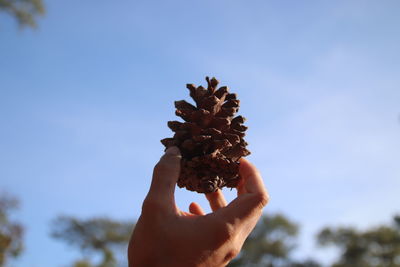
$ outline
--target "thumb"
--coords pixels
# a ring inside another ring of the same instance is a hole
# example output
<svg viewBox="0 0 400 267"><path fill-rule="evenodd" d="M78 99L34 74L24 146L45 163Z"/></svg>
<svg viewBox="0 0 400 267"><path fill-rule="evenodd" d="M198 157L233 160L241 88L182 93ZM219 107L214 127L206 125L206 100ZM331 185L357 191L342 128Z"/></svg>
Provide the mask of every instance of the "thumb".
<svg viewBox="0 0 400 267"><path fill-rule="evenodd" d="M149 200L151 200L163 205L173 206L174 202L174 196L175 186L179 176L180 172L180 167L181 155L179 149L176 147L169 147L154 168L151 186L147 198Z"/></svg>

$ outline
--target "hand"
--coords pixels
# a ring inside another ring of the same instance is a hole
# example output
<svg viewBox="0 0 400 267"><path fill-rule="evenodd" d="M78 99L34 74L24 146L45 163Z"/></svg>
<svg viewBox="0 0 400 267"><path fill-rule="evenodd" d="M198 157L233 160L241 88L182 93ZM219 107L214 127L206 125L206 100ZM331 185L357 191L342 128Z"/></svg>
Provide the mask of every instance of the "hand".
<svg viewBox="0 0 400 267"><path fill-rule="evenodd" d="M141 215L137 223L131 238L128 250L129 267L170 266L178 267L203 266L225 266L238 254L245 240L255 226L261 215L263 207L267 204L269 198L260 174L253 165L245 159L241 159L240 168L240 181L237 187L237 198L227 205L221 190L206 195L213 212L209 214L205 214L201 207L196 203L190 203L189 212L181 211L175 204L174 196L175 186L179 176L181 156L178 148L170 147L154 168L152 183L148 194L143 203Z"/></svg>

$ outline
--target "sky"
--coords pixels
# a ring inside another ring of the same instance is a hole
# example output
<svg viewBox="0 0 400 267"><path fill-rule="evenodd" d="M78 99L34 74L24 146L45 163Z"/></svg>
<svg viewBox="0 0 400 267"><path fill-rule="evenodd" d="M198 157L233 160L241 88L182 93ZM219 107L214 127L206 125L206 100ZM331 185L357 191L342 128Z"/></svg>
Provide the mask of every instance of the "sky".
<svg viewBox="0 0 400 267"><path fill-rule="evenodd" d="M249 128L246 138L252 154L248 157L260 170L272 198L264 213L281 212L301 225L297 258L314 257L327 264L336 254L315 247L314 237L320 228L328 225L353 226L362 229L390 221L393 215L400 213L400 34L399 0L280 1L210 1L109 1L47 0L47 14L38 20L38 30L19 29L15 21L5 13L0 14L0 189L20 199L21 207L13 216L26 227L24 254L10 265L17 267L43 267L66 266L81 255L74 249L50 237L51 221L59 215L70 215L79 217L108 216L116 219L133 221L140 215L141 203L148 189L153 166L162 154L163 148L159 140L173 135L166 125L167 120L175 120L173 101L189 98L185 83L205 84L204 76L214 76L238 95L241 102L240 114L246 117ZM202 195L177 188L176 197L178 205L184 210L194 200L210 211ZM234 198L234 191L223 190L229 200Z"/></svg>

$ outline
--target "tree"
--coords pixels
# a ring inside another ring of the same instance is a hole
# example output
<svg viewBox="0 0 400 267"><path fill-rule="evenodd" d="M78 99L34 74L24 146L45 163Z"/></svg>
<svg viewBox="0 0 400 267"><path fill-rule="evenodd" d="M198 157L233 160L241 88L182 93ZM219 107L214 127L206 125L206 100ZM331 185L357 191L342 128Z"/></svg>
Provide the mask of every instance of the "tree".
<svg viewBox="0 0 400 267"><path fill-rule="evenodd" d="M321 265L319 263L312 259L308 259L303 262L294 262L289 265L289 267L320 267Z"/></svg>
<svg viewBox="0 0 400 267"><path fill-rule="evenodd" d="M18 257L21 253L23 248L23 243L22 239L23 233L23 227L17 222L12 221L10 218L10 212L18 208L18 200L10 196L6 195L1 195L0 198L0 266L4 266L8 258L14 258Z"/></svg>
<svg viewBox="0 0 400 267"><path fill-rule="evenodd" d="M341 251L341 255L332 266L337 267L363 266L368 267L383 267L385 266L396 267L400 266L400 217L394 217L393 224L386 226L381 226L363 231L358 231L352 228L338 228L334 229L330 228L326 228L321 231L318 236L318 243L323 246L333 245L338 247Z"/></svg>
<svg viewBox="0 0 400 267"><path fill-rule="evenodd" d="M232 267L241 266L266 266L270 267L289 266L308 266L308 267L320 265L312 260L302 263L296 263L291 259L290 255L295 246L296 237L298 232L298 226L280 213L275 215L264 215L260 220L253 231L244 243L242 250L238 257L228 265Z"/></svg>
<svg viewBox="0 0 400 267"><path fill-rule="evenodd" d="M126 248L134 225L132 223L116 221L108 218L95 218L83 220L72 217L60 216L52 223L52 236L57 239L63 240L70 245L76 246L81 250L85 257L83 260L76 261L73 265L75 267L108 267L119 266L118 256L118 252L123 252L121 263L126 261ZM90 262L87 256L95 254L102 256L101 262L96 265Z"/></svg>
<svg viewBox="0 0 400 267"><path fill-rule="evenodd" d="M35 27L37 26L36 21L36 17L40 15L44 15L45 11L44 5L42 0L0 0L0 10L10 14L17 19L18 23L22 26L26 26Z"/></svg>

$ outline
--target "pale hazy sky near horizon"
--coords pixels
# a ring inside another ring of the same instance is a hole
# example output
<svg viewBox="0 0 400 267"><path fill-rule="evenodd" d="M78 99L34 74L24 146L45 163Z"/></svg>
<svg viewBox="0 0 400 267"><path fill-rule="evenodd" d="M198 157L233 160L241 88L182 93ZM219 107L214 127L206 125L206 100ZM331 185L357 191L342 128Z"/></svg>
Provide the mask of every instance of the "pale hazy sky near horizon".
<svg viewBox="0 0 400 267"><path fill-rule="evenodd" d="M21 258L12 263L17 267L44 267L65 266L80 256L75 250L49 236L50 223L57 215L64 214L87 218L93 216L108 216L119 219L134 219L138 217L142 200L147 192L153 167L164 150L158 140L172 135L165 122L175 118L173 100L189 99L185 83L205 84L204 76L215 76L239 95L241 102L240 114L247 117L249 129L246 139L253 154L248 158L260 169L272 198L264 213L282 212L301 225L299 258L313 256L327 263L333 254L315 248L313 239L317 230L326 225L352 225L362 228L390 221L393 215L400 212L400 15L400 1L261 1L127 1L54 1L46 1L47 13L36 30L19 30L13 19L0 13L0 190L9 192L21 200L21 209L13 216L26 226L25 250ZM177 202L183 209L193 200L207 206L201 195L177 189ZM225 191L231 199L234 192Z"/></svg>

